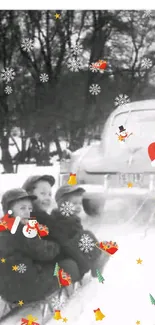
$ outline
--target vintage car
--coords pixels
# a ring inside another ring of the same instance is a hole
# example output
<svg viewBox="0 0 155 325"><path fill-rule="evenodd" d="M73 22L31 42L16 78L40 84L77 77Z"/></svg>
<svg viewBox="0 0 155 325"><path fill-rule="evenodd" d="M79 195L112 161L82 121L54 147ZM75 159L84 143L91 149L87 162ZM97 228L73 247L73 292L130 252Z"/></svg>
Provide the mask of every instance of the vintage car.
<svg viewBox="0 0 155 325"><path fill-rule="evenodd" d="M151 161L148 154L148 145L155 141L155 100L144 100L126 104L119 107L112 112L105 124L102 134L100 143L96 143L84 148L79 149L72 154L70 161L67 162L65 167L61 163L60 182L61 184L65 183L69 177L69 173L76 173L77 177L77 182L87 188L87 191L94 193L98 193L105 198L109 196L141 196L145 197L148 192L151 196L155 187L155 169L151 165ZM119 127L123 127L130 136L125 138L125 141L121 141L119 130Z"/></svg>

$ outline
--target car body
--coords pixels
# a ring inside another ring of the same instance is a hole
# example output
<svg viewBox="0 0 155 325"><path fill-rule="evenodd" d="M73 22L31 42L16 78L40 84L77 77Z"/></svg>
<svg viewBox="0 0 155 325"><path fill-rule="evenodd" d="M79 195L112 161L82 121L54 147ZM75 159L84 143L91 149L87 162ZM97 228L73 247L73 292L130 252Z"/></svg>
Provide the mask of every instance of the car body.
<svg viewBox="0 0 155 325"><path fill-rule="evenodd" d="M61 169L61 182L65 182L69 176L69 172L76 173L78 184L82 184L92 192L102 192L106 196L119 196L127 194L132 196L139 195L145 196L149 191L151 194L155 184L155 169L151 165L151 161L148 154L148 145L155 141L155 100L145 100L130 103L120 106L111 113L105 124L102 134L100 143L96 143L84 148L82 148L73 153L70 161L66 169ZM124 142L119 141L117 134L121 125L123 125L128 133L134 133Z"/></svg>

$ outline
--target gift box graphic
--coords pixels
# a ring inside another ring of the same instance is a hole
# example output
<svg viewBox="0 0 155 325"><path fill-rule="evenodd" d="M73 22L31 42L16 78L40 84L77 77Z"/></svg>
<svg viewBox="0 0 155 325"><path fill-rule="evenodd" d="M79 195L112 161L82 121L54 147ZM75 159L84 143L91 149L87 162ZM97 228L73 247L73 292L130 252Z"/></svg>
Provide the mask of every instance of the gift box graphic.
<svg viewBox="0 0 155 325"><path fill-rule="evenodd" d="M118 246L116 242L108 241L102 241L104 242L96 243L96 247L102 251L104 251L109 254L112 255L114 255L118 250Z"/></svg>
<svg viewBox="0 0 155 325"><path fill-rule="evenodd" d="M29 315L28 314L27 319L23 318L21 320L21 325L39 325L41 324L34 322L38 319L37 318L32 316L33 315Z"/></svg>
<svg viewBox="0 0 155 325"><path fill-rule="evenodd" d="M49 230L47 226L46 225L38 224L38 232L41 238L42 237L48 236L49 232Z"/></svg>

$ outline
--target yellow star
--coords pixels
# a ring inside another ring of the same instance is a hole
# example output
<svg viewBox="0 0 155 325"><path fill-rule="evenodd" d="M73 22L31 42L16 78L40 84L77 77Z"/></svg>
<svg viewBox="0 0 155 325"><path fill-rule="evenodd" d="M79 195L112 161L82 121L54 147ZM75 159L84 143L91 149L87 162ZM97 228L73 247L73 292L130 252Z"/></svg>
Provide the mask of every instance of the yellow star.
<svg viewBox="0 0 155 325"><path fill-rule="evenodd" d="M18 266L17 265L13 265L15 266L12 266L12 271L17 271L18 270Z"/></svg>
<svg viewBox="0 0 155 325"><path fill-rule="evenodd" d="M23 300L19 300L21 301L18 301L18 305L22 306L24 304Z"/></svg>
<svg viewBox="0 0 155 325"><path fill-rule="evenodd" d="M2 258L1 257L1 262L4 263L6 262L6 259Z"/></svg>
<svg viewBox="0 0 155 325"><path fill-rule="evenodd" d="M60 18L60 14L56 13L55 16L56 19L59 19Z"/></svg>
<svg viewBox="0 0 155 325"><path fill-rule="evenodd" d="M130 182L126 185L128 185L128 188L132 188L133 186L134 185Z"/></svg>
<svg viewBox="0 0 155 325"><path fill-rule="evenodd" d="M69 320L67 318L63 318L63 322L67 322Z"/></svg>
<svg viewBox="0 0 155 325"><path fill-rule="evenodd" d="M136 324L139 325L141 323L139 322L141 321L137 320Z"/></svg>
<svg viewBox="0 0 155 325"><path fill-rule="evenodd" d="M136 259L137 263L138 264L142 264L142 261L144 261L139 258L137 261Z"/></svg>

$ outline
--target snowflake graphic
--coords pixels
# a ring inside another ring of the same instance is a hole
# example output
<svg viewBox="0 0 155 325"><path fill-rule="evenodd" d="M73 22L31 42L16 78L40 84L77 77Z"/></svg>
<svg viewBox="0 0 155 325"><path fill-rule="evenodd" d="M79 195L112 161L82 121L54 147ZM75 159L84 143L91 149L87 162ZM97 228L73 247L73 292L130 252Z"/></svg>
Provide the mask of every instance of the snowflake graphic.
<svg viewBox="0 0 155 325"><path fill-rule="evenodd" d="M148 58L144 58L143 60L142 58L141 64L142 68L148 69L151 68L152 64L152 60Z"/></svg>
<svg viewBox="0 0 155 325"><path fill-rule="evenodd" d="M97 69L94 65L96 64L94 63L92 63L89 67L91 71L92 73L93 71L93 73L98 71L98 67Z"/></svg>
<svg viewBox="0 0 155 325"><path fill-rule="evenodd" d="M115 104L116 107L119 106L129 103L130 101L129 97L126 95L121 94L119 95L115 98L114 106Z"/></svg>
<svg viewBox="0 0 155 325"><path fill-rule="evenodd" d="M27 268L25 264L22 263L18 265L18 270L16 270L20 273L22 273L26 272Z"/></svg>
<svg viewBox="0 0 155 325"><path fill-rule="evenodd" d="M78 55L82 52L83 48L81 45L76 44L76 45L71 47L71 51L73 55Z"/></svg>
<svg viewBox="0 0 155 325"><path fill-rule="evenodd" d="M81 68L81 63L79 59L71 58L69 58L67 64L67 65L70 71L71 70L73 72L78 72Z"/></svg>
<svg viewBox="0 0 155 325"><path fill-rule="evenodd" d="M145 10L143 15L142 18L150 18L152 14L151 10Z"/></svg>
<svg viewBox="0 0 155 325"><path fill-rule="evenodd" d="M51 304L54 310L58 310L56 309L61 310L62 309L65 303L65 301L64 296L63 298L61 294L61 298L60 300L59 296L56 296L51 299Z"/></svg>
<svg viewBox="0 0 155 325"><path fill-rule="evenodd" d="M9 95L10 94L11 94L13 90L11 86L6 86L4 90L5 93Z"/></svg>
<svg viewBox="0 0 155 325"><path fill-rule="evenodd" d="M88 253L94 249L95 245L94 241L92 239L89 235L85 234L84 233L79 241L78 245L81 251L85 252L83 253Z"/></svg>
<svg viewBox="0 0 155 325"><path fill-rule="evenodd" d="M98 95L101 91L101 87L97 84L92 84L89 88L89 92L93 95Z"/></svg>
<svg viewBox="0 0 155 325"><path fill-rule="evenodd" d="M13 80L15 76L15 72L14 69L10 68L6 68L1 71L1 76L4 81L8 83L12 81Z"/></svg>
<svg viewBox="0 0 155 325"><path fill-rule="evenodd" d="M67 217L71 216L72 215L73 215L75 209L73 204L71 202L67 201L63 203L62 203L60 207L60 210L61 214Z"/></svg>
<svg viewBox="0 0 155 325"><path fill-rule="evenodd" d="M23 50L23 51L30 52L30 50L32 50L34 46L33 43L33 41L31 39L27 38L26 38L22 41L21 46Z"/></svg>
<svg viewBox="0 0 155 325"><path fill-rule="evenodd" d="M47 82L48 82L49 78L48 74L44 73L43 72L40 76L40 81L44 83Z"/></svg>

